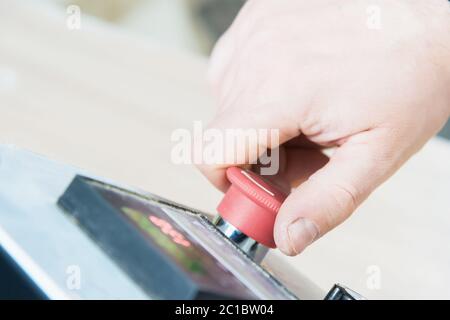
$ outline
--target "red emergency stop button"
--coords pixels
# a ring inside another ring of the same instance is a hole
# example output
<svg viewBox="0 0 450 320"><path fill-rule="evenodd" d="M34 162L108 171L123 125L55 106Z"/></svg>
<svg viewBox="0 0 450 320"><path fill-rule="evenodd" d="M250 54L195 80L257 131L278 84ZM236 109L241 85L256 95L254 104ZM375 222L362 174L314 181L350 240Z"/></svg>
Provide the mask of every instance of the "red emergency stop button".
<svg viewBox="0 0 450 320"><path fill-rule="evenodd" d="M217 209L221 217L240 231L249 237L266 246L272 248L276 247L273 236L274 225L276 216L281 206L287 195L272 184L265 180L259 175L253 172L237 167L229 167L226 172L227 177L231 185L219 205Z"/></svg>

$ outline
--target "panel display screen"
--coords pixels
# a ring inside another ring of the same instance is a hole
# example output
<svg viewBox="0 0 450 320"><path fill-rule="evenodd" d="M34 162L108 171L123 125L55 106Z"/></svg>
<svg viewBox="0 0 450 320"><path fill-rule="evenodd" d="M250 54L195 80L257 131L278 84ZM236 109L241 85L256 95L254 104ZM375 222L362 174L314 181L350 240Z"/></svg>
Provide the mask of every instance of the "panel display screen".
<svg viewBox="0 0 450 320"><path fill-rule="evenodd" d="M143 196L96 181L82 177L76 177L60 199L58 203L94 241L100 247L152 298L161 299L198 299L233 298L256 299L255 294L226 268L191 235L188 230L175 221L163 209L164 205ZM192 215L192 218L200 219L200 215Z"/></svg>
<svg viewBox="0 0 450 320"><path fill-rule="evenodd" d="M181 268L204 289L218 293L223 292L243 298L255 298L241 282L239 281L227 270L193 238L182 229L158 206L133 195L108 188L105 188L98 184L93 184L94 188L115 208L123 214L151 243L155 245L175 263Z"/></svg>
<svg viewBox="0 0 450 320"><path fill-rule="evenodd" d="M117 187L95 180L81 176L76 176L62 196L58 199L58 204L97 245L151 298L160 299L240 299L297 299L292 293L221 234L206 217L196 211L153 195L139 193Z"/></svg>

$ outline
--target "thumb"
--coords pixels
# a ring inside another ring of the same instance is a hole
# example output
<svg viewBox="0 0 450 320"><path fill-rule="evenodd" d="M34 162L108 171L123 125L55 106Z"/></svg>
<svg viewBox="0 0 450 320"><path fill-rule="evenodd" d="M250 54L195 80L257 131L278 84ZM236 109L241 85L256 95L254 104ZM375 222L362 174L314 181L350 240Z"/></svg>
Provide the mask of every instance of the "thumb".
<svg viewBox="0 0 450 320"><path fill-rule="evenodd" d="M397 160L394 152L390 151L385 139L380 139L375 133L368 131L351 138L336 150L327 164L291 193L282 206L276 220L274 232L275 241L279 249L288 255L295 255L300 253L309 245L323 235L337 226L350 216L360 203L381 183L395 171Z"/></svg>

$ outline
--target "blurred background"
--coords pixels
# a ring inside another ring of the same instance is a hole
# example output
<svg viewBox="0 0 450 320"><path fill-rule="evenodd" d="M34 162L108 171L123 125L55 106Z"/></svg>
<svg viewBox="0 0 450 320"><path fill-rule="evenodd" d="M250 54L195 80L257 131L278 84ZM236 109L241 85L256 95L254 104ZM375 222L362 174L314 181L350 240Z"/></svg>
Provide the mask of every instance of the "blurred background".
<svg viewBox="0 0 450 320"><path fill-rule="evenodd" d="M77 5L82 9L83 14L87 14L135 33L149 37L153 41L168 47L204 55L209 55L216 41L227 29L245 2L245 0L40 0L53 3L64 8L72 4ZM438 135L450 139L450 120Z"/></svg>
<svg viewBox="0 0 450 320"><path fill-rule="evenodd" d="M124 0L45 0L66 7L71 4L78 5L82 10L83 14L88 14L126 29L149 37L153 40L164 45L205 55L209 54L216 40L228 27L245 1L240 0Z"/></svg>

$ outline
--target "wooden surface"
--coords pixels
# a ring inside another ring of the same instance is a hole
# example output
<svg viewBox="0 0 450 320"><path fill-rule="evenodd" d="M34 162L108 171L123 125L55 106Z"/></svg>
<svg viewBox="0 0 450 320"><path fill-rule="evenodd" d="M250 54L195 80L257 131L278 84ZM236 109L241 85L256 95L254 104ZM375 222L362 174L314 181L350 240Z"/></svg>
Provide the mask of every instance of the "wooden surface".
<svg viewBox="0 0 450 320"><path fill-rule="evenodd" d="M177 128L191 129L193 120L208 120L215 110L204 80L206 60L200 57L166 49L117 28L83 17L81 30L66 29L66 12L41 5L23 5L22 1L0 0L0 142L17 145L88 170L93 173L150 191L178 202L213 213L221 195L192 166L171 164L170 157L172 131ZM450 298L450 144L445 141L436 139L431 142L361 207L351 220L296 258L283 258L325 289L329 289L334 282L340 282L371 298ZM379 270L379 281L370 282ZM270 255L282 256L275 252Z"/></svg>

